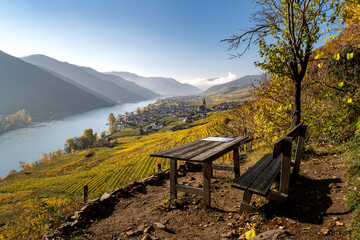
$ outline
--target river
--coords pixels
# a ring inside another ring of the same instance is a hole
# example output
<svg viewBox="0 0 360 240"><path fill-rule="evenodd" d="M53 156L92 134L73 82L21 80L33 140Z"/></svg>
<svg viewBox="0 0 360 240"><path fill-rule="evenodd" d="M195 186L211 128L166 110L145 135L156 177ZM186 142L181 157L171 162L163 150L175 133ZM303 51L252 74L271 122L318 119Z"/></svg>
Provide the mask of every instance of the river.
<svg viewBox="0 0 360 240"><path fill-rule="evenodd" d="M98 109L64 118L64 119L53 121L34 124L27 128L23 128L8 132L0 136L0 177L5 175L12 169L20 170L19 165L19 161L29 162L33 162L40 159L40 157L43 152L48 153L60 148L60 149L64 149L65 140L68 138L82 135L84 130L91 127L96 132L106 131L108 128L107 124L109 113L114 113L115 117L119 114L135 111L139 107L141 108L155 102L155 100L150 100L148 101L118 105L111 107Z"/></svg>

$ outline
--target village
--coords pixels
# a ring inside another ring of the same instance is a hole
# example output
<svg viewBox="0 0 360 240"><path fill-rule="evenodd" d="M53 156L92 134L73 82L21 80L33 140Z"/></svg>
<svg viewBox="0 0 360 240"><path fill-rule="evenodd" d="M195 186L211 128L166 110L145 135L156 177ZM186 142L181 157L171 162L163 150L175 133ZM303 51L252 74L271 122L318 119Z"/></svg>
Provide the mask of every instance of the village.
<svg viewBox="0 0 360 240"><path fill-rule="evenodd" d="M224 111L238 107L240 103L234 102L226 102L215 105L208 108L205 97L198 105L192 105L188 104L184 101L178 101L179 99L174 100L174 98L167 98L163 99L158 99L154 104L150 104L142 109L138 108L135 112L128 113L126 111L124 115L118 115L115 121L115 127L114 131L120 131L126 128L140 128L140 133L156 131L162 129L170 124L179 123L168 130L169 131L174 131L182 129L182 125L190 123L201 118L206 118L209 112L216 111Z"/></svg>

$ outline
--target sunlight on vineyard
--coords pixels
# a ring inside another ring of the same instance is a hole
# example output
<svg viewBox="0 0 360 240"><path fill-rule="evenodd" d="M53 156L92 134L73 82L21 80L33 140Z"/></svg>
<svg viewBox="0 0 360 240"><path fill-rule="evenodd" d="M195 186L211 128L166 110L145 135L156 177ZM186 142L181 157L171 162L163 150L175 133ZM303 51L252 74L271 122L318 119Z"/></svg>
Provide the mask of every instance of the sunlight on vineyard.
<svg viewBox="0 0 360 240"><path fill-rule="evenodd" d="M84 185L89 185L89 199L101 196L105 192L124 186L129 182L139 180L157 171L157 164L161 164L162 169L168 168L169 160L149 157L150 154L211 135L234 135L234 130L227 126L221 119L224 113L215 113L206 118L194 122L191 128L174 132L158 133L142 136L123 137L112 140L113 148L105 147L92 148L95 154L91 158L86 158L87 150L71 153L30 168L27 174L23 171L11 176L0 182L0 224L1 228L0 239L19 238L30 235L29 239L38 238L47 230L53 227L60 219L64 219L81 204L81 198ZM230 158L230 154L218 160L222 163Z"/></svg>

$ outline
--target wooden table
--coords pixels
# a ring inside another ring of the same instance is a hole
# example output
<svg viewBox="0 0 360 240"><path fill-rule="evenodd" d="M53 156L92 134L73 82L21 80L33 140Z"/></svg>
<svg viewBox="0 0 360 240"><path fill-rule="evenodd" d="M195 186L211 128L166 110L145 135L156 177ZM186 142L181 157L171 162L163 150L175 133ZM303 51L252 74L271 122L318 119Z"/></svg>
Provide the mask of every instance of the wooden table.
<svg viewBox="0 0 360 240"><path fill-rule="evenodd" d="M240 176L239 146L244 143L248 137L240 136L242 137L224 138L209 137L201 139L178 146L162 151L149 155L152 157L170 158L170 199L177 199L177 191L179 191L201 195L204 197L205 206L209 208L211 207L210 188L212 168L213 169L229 170L229 166L217 165L213 165L212 162L223 155L233 150L233 157L234 167L230 167L234 172L236 179ZM177 162L178 160L190 162L200 163L202 164L203 180L203 187L199 188L181 184L177 184Z"/></svg>

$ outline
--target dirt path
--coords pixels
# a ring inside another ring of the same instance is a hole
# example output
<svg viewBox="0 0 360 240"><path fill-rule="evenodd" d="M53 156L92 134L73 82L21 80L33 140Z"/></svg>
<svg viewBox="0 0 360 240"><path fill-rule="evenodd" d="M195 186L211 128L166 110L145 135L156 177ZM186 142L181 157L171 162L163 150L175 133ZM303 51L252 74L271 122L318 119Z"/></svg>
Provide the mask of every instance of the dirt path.
<svg viewBox="0 0 360 240"><path fill-rule="evenodd" d="M251 215L245 214L239 216L238 211L243 192L230 187L231 180L227 172L217 171L212 182L212 209L205 210L201 197L185 194L181 195L176 207L167 203L167 197L169 189L169 180L162 182L155 186L148 186L139 193L135 193L127 198L121 198L112 212L106 212L96 221L92 224L83 236L86 239L223 239L228 238L243 239L242 234L249 230L256 223L255 229L258 234L273 229L282 229L287 232L280 239L350 239L349 234L346 230L346 223L351 219L351 214L344 204L344 191L345 187L344 174L346 166L339 155L324 155L320 156L313 156L301 165L302 175L291 188L291 196L285 204L265 203L264 198L253 198L254 204L262 205L258 214ZM196 186L200 184L200 173L189 172L182 178L178 181ZM245 168L240 169L244 172Z"/></svg>

